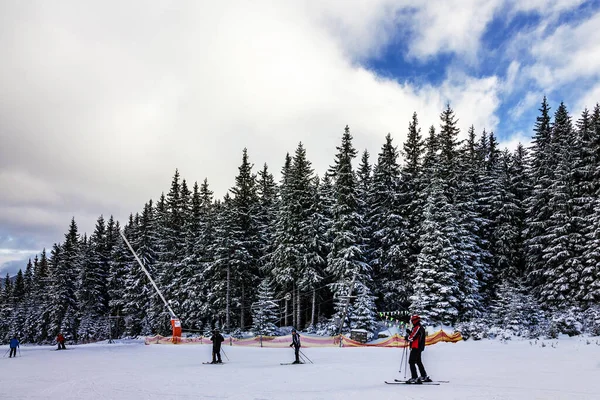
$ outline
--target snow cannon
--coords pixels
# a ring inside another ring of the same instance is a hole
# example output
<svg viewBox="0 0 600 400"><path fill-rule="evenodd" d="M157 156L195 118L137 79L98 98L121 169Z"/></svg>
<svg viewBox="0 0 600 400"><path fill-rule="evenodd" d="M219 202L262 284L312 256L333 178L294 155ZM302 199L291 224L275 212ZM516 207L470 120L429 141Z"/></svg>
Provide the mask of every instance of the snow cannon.
<svg viewBox="0 0 600 400"><path fill-rule="evenodd" d="M172 334L172 341L175 345L181 341L181 334L182 330L180 320L177 318L173 317L171 318Z"/></svg>

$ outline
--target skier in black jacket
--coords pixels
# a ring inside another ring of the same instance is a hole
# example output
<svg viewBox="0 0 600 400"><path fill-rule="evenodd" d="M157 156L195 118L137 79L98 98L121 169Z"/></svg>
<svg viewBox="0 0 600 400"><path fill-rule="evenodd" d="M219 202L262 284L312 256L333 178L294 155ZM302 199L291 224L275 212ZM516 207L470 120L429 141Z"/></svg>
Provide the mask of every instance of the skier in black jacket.
<svg viewBox="0 0 600 400"><path fill-rule="evenodd" d="M218 329L214 329L212 337L209 339L211 340L213 344L212 353L212 364L221 363L222 363L221 354L220 355L221 349L221 344L224 340L224 338L220 333Z"/></svg>
<svg viewBox="0 0 600 400"><path fill-rule="evenodd" d="M299 359L299 353L301 345L300 338L299 334L297 333L295 328L293 328L292 331L292 342L289 347L294 347L295 351L295 360L292 364L299 364L301 363Z"/></svg>
<svg viewBox="0 0 600 400"><path fill-rule="evenodd" d="M418 315L414 315L410 318L413 325L412 330L407 329L407 335L405 338L409 343L411 349L409 357L409 364L411 372L411 378L406 383L412 383L419 384L423 382L431 382L431 380L427 374L423 365L421 357L425 348L426 332L420 322L420 318ZM417 366L418 366L421 376L417 376Z"/></svg>

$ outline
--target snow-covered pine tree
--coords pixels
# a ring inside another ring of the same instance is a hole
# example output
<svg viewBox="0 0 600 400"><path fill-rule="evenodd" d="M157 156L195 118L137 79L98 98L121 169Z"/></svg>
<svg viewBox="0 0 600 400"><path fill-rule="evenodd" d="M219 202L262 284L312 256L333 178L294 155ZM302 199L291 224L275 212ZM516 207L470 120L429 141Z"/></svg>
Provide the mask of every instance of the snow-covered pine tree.
<svg viewBox="0 0 600 400"><path fill-rule="evenodd" d="M292 205L290 216L292 224L295 228L292 241L296 244L299 257L295 260L297 273L297 280L293 283L296 289L294 299L296 303L295 307L296 313L294 326L301 329L304 325L301 319L301 311L304 307L301 301L301 295L307 292L311 293L312 309L311 322L314 318L316 295L315 291L322 280L322 270L325 265L325 261L321 254L322 250L319 235L319 227L315 223L315 215L318 211L315 203L315 177L311 162L308 159L303 144L299 143L294 155L291 171L289 199Z"/></svg>
<svg viewBox="0 0 600 400"><path fill-rule="evenodd" d="M444 192L440 177L434 177L428 187L420 238L421 251L417 258L413 291L410 308L411 312L420 314L425 322L439 322L448 324L458 321L461 306L461 300L464 296L461 291L459 282L461 263L456 244L461 237L457 237L460 233L456 225L456 214L451 203Z"/></svg>
<svg viewBox="0 0 600 400"><path fill-rule="evenodd" d="M215 241L209 246L209 251L214 259L208 263L204 271L204 281L207 299L205 311L209 320L206 324L216 326L224 325L226 332L232 331L234 316L232 304L235 304L235 299L237 295L233 282L235 270L231 259L235 250L233 236L233 204L228 192L224 197L222 202L216 202L214 206L215 218Z"/></svg>
<svg viewBox="0 0 600 400"><path fill-rule="evenodd" d="M260 241L260 262L261 270L264 270L269 260L270 255L273 251L273 245L275 234L278 203L278 189L273 176L270 172L266 163L265 163L262 170L258 172L257 190L259 201L257 216L258 229L260 233L259 237Z"/></svg>
<svg viewBox="0 0 600 400"><path fill-rule="evenodd" d="M479 278L487 275L488 268L485 262L487 251L481 246L485 244L478 227L482 224L481 217L476 208L476 194L466 188L461 187L462 158L458 140L459 130L454 112L448 105L440 116L441 121L440 132L437 138L439 145L439 166L433 168L432 176L436 176L438 180L436 184L441 186L448 201L451 206L448 215L453 217L447 221L448 239L453 240L451 253L455 252L453 261L461 295L459 307L460 317L466 319L477 316L482 309Z"/></svg>
<svg viewBox="0 0 600 400"><path fill-rule="evenodd" d="M508 331L517 336L528 338L540 337L543 333L543 329L545 325L546 318L540 306L534 297L529 293L520 280L510 282L504 282L498 286L495 297L491 304L491 311L490 315L492 324Z"/></svg>
<svg viewBox="0 0 600 400"><path fill-rule="evenodd" d="M408 266L416 265L416 258L420 251L419 245L418 234L422 220L423 205L424 203L420 193L423 189L423 156L425 152L425 143L422 137L420 128L418 125L418 118L415 111L409 124L407 139L403 145L403 150L404 162L401 168L401 181L399 198L402 209L401 213L402 217L406 224L406 236L405 241L409 250L408 259Z"/></svg>
<svg viewBox="0 0 600 400"><path fill-rule="evenodd" d="M409 293L409 283L408 264L409 252L408 248L410 239L407 235L406 226L400 212L409 212L406 208L410 201L410 196L408 186L400 186L400 167L398 163L398 153L390 134L388 134L378 156L377 162L374 166L370 213L367 214L368 224L373 233L370 244L371 263L375 282L376 292L381 298L381 306L385 309L405 309ZM400 204L400 199L406 200Z"/></svg>
<svg viewBox="0 0 600 400"><path fill-rule="evenodd" d="M517 243L514 256L513 263L516 268L514 278L518 278L525 283L526 271L525 230L526 212L526 201L531 196L532 184L530 177L527 151L523 145L519 144L512 157L510 191L516 207L514 220L517 237L516 236ZM506 278L510 277L512 273L507 276L503 276Z"/></svg>
<svg viewBox="0 0 600 400"><path fill-rule="evenodd" d="M573 169L576 164L575 145L575 133L566 106L562 102L555 113L550 146L554 169L552 174L553 178L549 188L549 199L550 217L546 224L546 235L544 239L548 245L543 249L543 258L545 262L543 271L544 281L541 287L540 296L546 306L566 307L575 303L579 286L579 281L582 268L583 239L581 222L574 216L573 203L574 184L573 177Z"/></svg>
<svg viewBox="0 0 600 400"><path fill-rule="evenodd" d="M213 193L210 188L206 177L200 187L200 213L199 232L198 239L194 247L193 253L199 268L198 274L193 277L191 290L195 293L199 307L193 314L197 320L201 320L203 324L213 324L213 319L214 311L209 300L208 295L212 289L210 276L207 272L208 268L214 260L214 256L210 250L215 242L215 221L216 209L213 203Z"/></svg>
<svg viewBox="0 0 600 400"><path fill-rule="evenodd" d="M24 337L25 331L24 325L26 317L26 311L24 305L26 292L25 291L25 285L23 272L20 268L16 275L12 292L12 311L9 330L10 335L16 335L19 337Z"/></svg>
<svg viewBox="0 0 600 400"><path fill-rule="evenodd" d="M35 311L33 315L34 319L32 326L35 332L35 343L43 343L52 338L49 331L50 327L50 320L51 316L48 309L50 302L50 294L51 282L48 259L45 248L41 252L39 260L35 265L34 269L33 286L34 284L33 294L35 306Z"/></svg>
<svg viewBox="0 0 600 400"><path fill-rule="evenodd" d="M285 158L284 165L281 172L282 177L280 187L280 199L275 226L273 249L265 266L265 273L270 274L279 291L284 294L293 291L293 286L298 278L296 267L297 251L294 240L293 212L294 206L292 199L293 188L292 187L292 159L288 152ZM296 316L288 311L289 301L286 300L285 305L283 325L288 325L288 318L290 314Z"/></svg>
<svg viewBox="0 0 600 400"><path fill-rule="evenodd" d="M529 162L533 185L530 196L526 201L525 245L526 249L527 271L528 283L538 295L544 282L544 272L545 262L542 255L547 245L547 223L552 213L549 207L550 187L553 180L553 167L551 157L551 145L552 131L549 106L545 96L539 109L541 115L537 117L532 144L529 154L531 158Z"/></svg>
<svg viewBox="0 0 600 400"><path fill-rule="evenodd" d="M583 266L579 296L585 307L592 307L600 301L600 105L596 103L591 119L591 139L589 145L595 157L588 161L595 166L593 169L593 205L594 209L589 221L588 230L586 234L587 243L583 258Z"/></svg>
<svg viewBox="0 0 600 400"><path fill-rule="evenodd" d="M258 288L258 299L252 306L252 318L253 320L252 329L255 335L262 335L273 336L277 331L276 323L279 319L278 314L278 306L275 302L274 292L269 279L268 278L262 280Z"/></svg>
<svg viewBox="0 0 600 400"><path fill-rule="evenodd" d="M341 145L336 147L338 151L334 164L330 169L334 182L335 203L333 215L332 233L333 243L328 259L327 272L334 276L334 282L329 285L336 298L344 288L356 276L355 288L361 284L365 285L371 282L371 266L365 262L364 254L363 221L358 211L357 188L356 177L352 167L352 162L357 153L352 144L352 138L349 127L346 125L342 139ZM342 310L337 307L333 319L340 318Z"/></svg>
<svg viewBox="0 0 600 400"><path fill-rule="evenodd" d="M143 272L121 237L117 242L114 252L114 260L111 266L111 288L112 298L111 303L112 315L118 315L121 311L124 316L124 327L126 335L131 336L156 334L161 332L154 331L154 326L149 315L152 311L152 295L154 291ZM146 268L153 272L143 257L140 244L144 242L142 234L143 230L144 220L143 214L140 220L141 225L136 224L134 216L130 214L128 222L123 229L124 235L132 245ZM117 296L122 296L122 302ZM122 282L123 288L118 285Z"/></svg>
<svg viewBox="0 0 600 400"><path fill-rule="evenodd" d="M370 289L365 284L359 284L356 290L356 300L353 304L353 311L350 317L351 323L351 327L354 329L364 329L372 333L375 331L377 325L376 312L375 298L371 293Z"/></svg>
<svg viewBox="0 0 600 400"><path fill-rule="evenodd" d="M51 324L50 328L53 338L59 331L72 339L77 339L77 322L78 304L76 296L76 291L78 284L78 279L81 269L80 239L74 217L69 227L69 231L65 236L65 241L61 246L56 245L53 249L52 256L52 277L51 302L48 307L51 313Z"/></svg>
<svg viewBox="0 0 600 400"><path fill-rule="evenodd" d="M231 265L235 272L233 281L240 296L236 299L239 303L239 316L240 320L239 327L243 329L248 324L250 317L246 311L256 295L256 289L258 285L258 261L260 257L260 245L257 216L258 200L256 177L252 172L253 165L250 161L245 147L242 153L242 163L238 168L238 174L235 179L235 186L229 190L233 196L231 200L232 206L231 210L233 249L230 260Z"/></svg>
<svg viewBox="0 0 600 400"><path fill-rule="evenodd" d="M513 179L513 156L506 148L501 154L499 162L500 166L499 173L497 177L496 189L499 196L497 204L492 203L493 210L497 210L494 216L494 228L492 240L493 245L492 249L494 257L494 267L492 271L494 278L492 289L495 293L500 282L515 282L521 277L519 261L523 259L520 250L522 246L520 230L522 226L522 209L515 193L511 190Z"/></svg>
<svg viewBox="0 0 600 400"><path fill-rule="evenodd" d="M80 275L80 283L77 294L81 319L78 331L78 337L85 341L107 338L107 322L105 318L108 312L108 291L107 287L108 279L110 254L107 253L106 228L104 219L101 215L97 220L94 232L87 243L82 243L82 265Z"/></svg>
<svg viewBox="0 0 600 400"><path fill-rule="evenodd" d="M13 284L8 273L7 273L2 286L2 290L0 292L0 317L2 317L0 320L0 337L4 340L9 340L10 330L11 326L13 309L12 298L12 290Z"/></svg>

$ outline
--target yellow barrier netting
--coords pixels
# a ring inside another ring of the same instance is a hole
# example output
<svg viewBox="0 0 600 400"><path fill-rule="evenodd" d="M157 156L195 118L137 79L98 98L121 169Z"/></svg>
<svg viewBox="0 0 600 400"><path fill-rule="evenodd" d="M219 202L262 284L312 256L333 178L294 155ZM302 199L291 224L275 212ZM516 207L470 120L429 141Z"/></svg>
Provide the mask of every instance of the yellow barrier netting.
<svg viewBox="0 0 600 400"><path fill-rule="evenodd" d="M383 340L372 343L361 343L348 338L342 335L328 337L301 335L302 346L307 348L318 347L339 347L342 339L342 347L408 347L408 342L401 336L396 334ZM189 338L181 337L166 337L158 335L151 337L145 337L145 345L156 344L213 344L208 337ZM463 339L459 332L448 334L441 330L426 337L426 346L432 345L441 342L455 343ZM277 348L281 348L288 347L291 342L291 335L274 337L272 336L262 336L262 347ZM261 338L257 337L242 339L238 339L230 337L225 339L224 345L254 347L261 347Z"/></svg>

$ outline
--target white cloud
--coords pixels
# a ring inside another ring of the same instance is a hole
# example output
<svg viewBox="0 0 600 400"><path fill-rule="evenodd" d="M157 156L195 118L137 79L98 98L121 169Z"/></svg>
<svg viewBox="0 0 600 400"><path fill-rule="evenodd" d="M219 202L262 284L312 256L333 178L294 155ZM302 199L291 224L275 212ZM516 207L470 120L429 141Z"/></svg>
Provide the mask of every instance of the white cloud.
<svg viewBox="0 0 600 400"><path fill-rule="evenodd" d="M473 63L480 46L481 38L487 26L492 20L494 16L502 7L504 0L490 0L483 2L476 0L442 0L425 2L415 11L414 15L409 16L404 22L409 24L415 36L410 45L410 55L420 59L426 59L439 53L453 53L465 57Z"/></svg>
<svg viewBox="0 0 600 400"><path fill-rule="evenodd" d="M519 144L521 144L525 147L529 147L531 143L531 135L526 133L519 131L499 141L499 143L501 148L506 148L512 152L516 150Z"/></svg>
<svg viewBox="0 0 600 400"><path fill-rule="evenodd" d="M597 39L598 26L600 26L600 12L596 12L583 22L579 22L561 25L556 28L553 33L533 43L531 53L535 60L534 64L528 68L528 76L535 80L545 91L552 91L566 84L587 78L600 79L600 43Z"/></svg>
<svg viewBox="0 0 600 400"><path fill-rule="evenodd" d="M574 110L576 115L580 115L582 111L586 108L591 111L595 108L596 104L600 103L600 83L598 83L591 87L579 100L576 104Z"/></svg>
<svg viewBox="0 0 600 400"><path fill-rule="evenodd" d="M412 112L416 110L423 126L439 125L439 114L448 100L455 109L464 133L471 123L491 129L497 124L498 78L451 77L440 86L417 88L378 77L355 64L355 58L372 53L389 35L386 29L398 8L383 0L371 8L366 1L357 9L332 1L317 10L272 1L229 4L189 2L149 7L147 2L107 3L37 3L35 10L21 3L4 4L0 19L0 46L4 69L0 77L0 133L3 145L0 151L0 168L19 181L1 201L0 225L55 225L60 241L72 214L83 230L92 231L97 214L113 214L122 220L168 188L175 167L190 181L208 179L219 198L232 186L243 147L248 148L251 161L258 166L266 161L275 174L280 170L285 153L302 141L319 174L331 163L344 126L349 123L358 147L376 154L389 131L399 145L404 139ZM456 50L473 47L461 29L448 48ZM436 42L420 54L430 54L445 43L426 33L417 43ZM340 15L341 27L333 35L330 27L317 24L330 19L326 15ZM38 192L49 188L44 208L29 200L26 192L39 199Z"/></svg>

